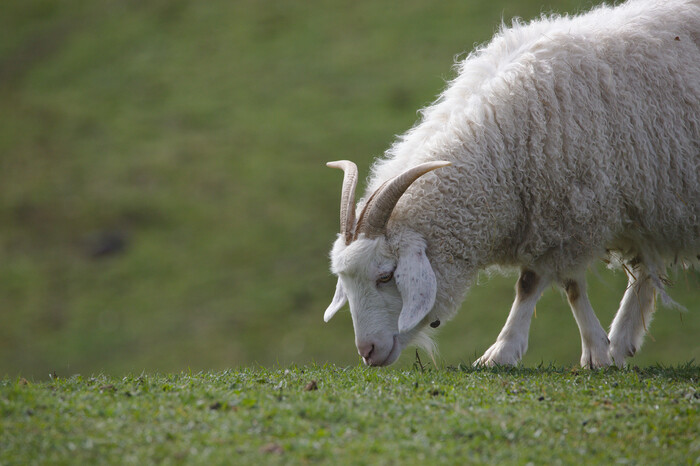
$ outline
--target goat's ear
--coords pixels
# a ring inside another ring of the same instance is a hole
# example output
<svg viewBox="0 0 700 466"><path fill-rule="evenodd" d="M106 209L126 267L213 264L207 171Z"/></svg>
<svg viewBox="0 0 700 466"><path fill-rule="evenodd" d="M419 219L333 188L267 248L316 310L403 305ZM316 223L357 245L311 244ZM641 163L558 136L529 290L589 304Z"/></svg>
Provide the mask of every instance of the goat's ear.
<svg viewBox="0 0 700 466"><path fill-rule="evenodd" d="M398 322L399 333L410 331L431 311L435 303L437 287L436 277L425 253L425 247L408 248L410 249L401 253L394 276L403 301L403 305Z"/></svg>
<svg viewBox="0 0 700 466"><path fill-rule="evenodd" d="M338 278L335 294L331 303L326 310L324 314L324 321L327 322L347 303L347 297L341 282Z"/></svg>

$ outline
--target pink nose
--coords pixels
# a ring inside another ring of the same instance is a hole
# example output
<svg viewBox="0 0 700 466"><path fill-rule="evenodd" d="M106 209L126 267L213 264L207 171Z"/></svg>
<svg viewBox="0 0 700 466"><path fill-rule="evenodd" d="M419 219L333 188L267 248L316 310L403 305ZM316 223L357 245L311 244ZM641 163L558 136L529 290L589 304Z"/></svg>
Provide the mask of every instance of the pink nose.
<svg viewBox="0 0 700 466"><path fill-rule="evenodd" d="M375 348L375 345L371 342L366 342L362 343L357 343L358 353L366 360L370 358Z"/></svg>

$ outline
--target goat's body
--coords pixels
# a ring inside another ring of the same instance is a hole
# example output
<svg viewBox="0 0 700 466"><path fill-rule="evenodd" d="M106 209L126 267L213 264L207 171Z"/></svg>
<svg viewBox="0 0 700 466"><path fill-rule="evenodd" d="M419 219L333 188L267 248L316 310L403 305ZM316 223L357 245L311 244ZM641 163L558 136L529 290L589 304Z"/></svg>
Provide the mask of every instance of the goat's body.
<svg viewBox="0 0 700 466"><path fill-rule="evenodd" d="M419 180L397 204L392 220L422 232L428 240L431 263L446 266L441 274L453 284L446 301L455 301L475 270L493 264L545 268L564 278L585 268L591 260L613 250L624 260L643 261L657 284L667 262L695 257L700 249L700 3L687 1L650 2L637 0L616 8L601 7L582 17L546 19L507 30L460 65L460 73L436 104L424 111L424 119L389 150L386 158L375 165L368 192L409 166L430 160L450 160L454 168Z"/></svg>

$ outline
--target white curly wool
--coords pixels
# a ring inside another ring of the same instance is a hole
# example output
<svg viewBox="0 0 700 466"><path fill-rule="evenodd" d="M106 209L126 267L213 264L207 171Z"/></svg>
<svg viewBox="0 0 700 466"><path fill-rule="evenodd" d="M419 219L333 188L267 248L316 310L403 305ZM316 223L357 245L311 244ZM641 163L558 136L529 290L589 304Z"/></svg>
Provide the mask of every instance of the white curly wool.
<svg viewBox="0 0 700 466"><path fill-rule="evenodd" d="M622 365L639 347L652 315L656 292L666 304L671 302L663 288L662 277L668 265L696 261L700 252L700 2L696 0L631 0L616 7L602 6L577 17L555 16L502 28L491 42L481 47L457 65L458 74L435 103L422 111L421 121L404 135L374 164L363 203L384 182L422 162L444 160L453 165L427 174L414 183L399 200L388 223L386 242L400 256L402 238L420 236L437 280L437 297L430 318L444 321L453 316L478 271L493 265L521 268L516 300L500 337L478 362L485 364L515 364L526 350L530 318L540 291L553 281L565 288L581 332L584 366ZM608 339L586 298L584 272L593 259L608 256L625 266L631 280Z"/></svg>

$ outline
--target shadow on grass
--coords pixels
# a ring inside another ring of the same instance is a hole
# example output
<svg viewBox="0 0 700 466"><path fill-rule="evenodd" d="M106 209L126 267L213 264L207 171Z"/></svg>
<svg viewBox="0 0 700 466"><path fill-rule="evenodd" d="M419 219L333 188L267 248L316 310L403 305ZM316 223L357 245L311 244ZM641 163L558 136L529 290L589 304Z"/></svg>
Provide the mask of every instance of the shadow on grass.
<svg viewBox="0 0 700 466"><path fill-rule="evenodd" d="M587 374L593 376L604 377L615 374L636 374L640 379L655 378L662 378L677 381L695 381L700 380L700 367L692 360L686 363L673 366L665 366L661 364L645 367L632 366L621 369L615 367L593 370L570 366L566 367L550 365L546 367L543 363L534 368L519 366L514 367L508 366L482 367L475 367L470 364L463 363L456 366L448 366L444 370L462 372L467 374L478 373L488 373L504 375L536 376L549 375L554 376Z"/></svg>

